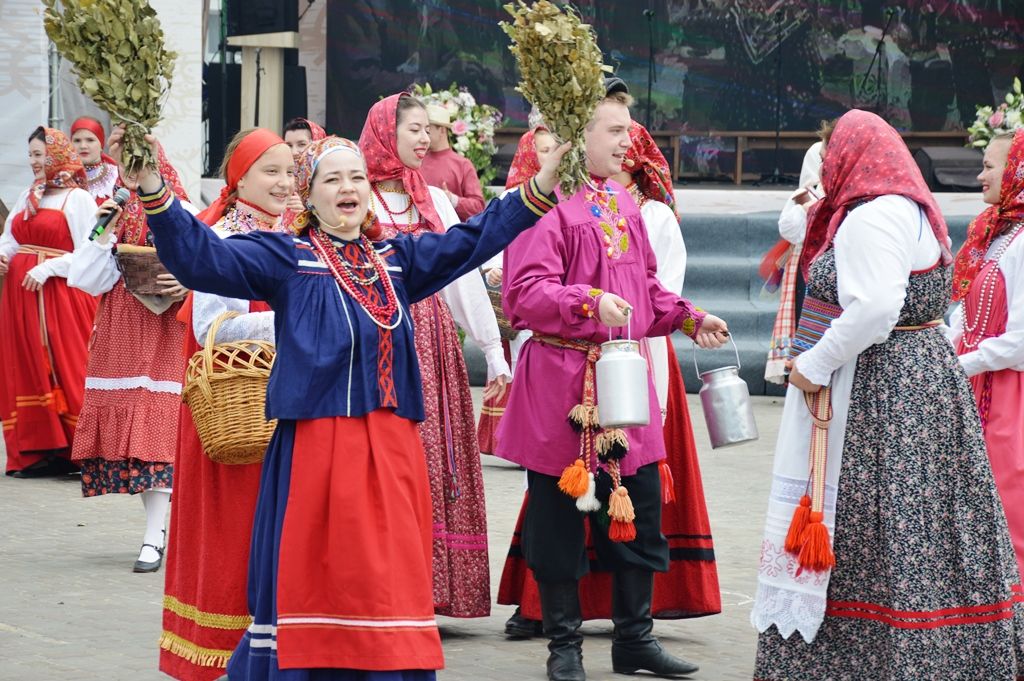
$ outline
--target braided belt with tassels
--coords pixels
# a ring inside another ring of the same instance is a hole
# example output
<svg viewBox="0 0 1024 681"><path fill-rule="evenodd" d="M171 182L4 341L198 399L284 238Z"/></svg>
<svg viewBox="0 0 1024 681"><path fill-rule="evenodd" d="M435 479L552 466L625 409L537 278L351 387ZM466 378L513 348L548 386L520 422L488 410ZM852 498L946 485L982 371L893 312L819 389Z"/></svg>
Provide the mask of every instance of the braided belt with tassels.
<svg viewBox="0 0 1024 681"><path fill-rule="evenodd" d="M558 483L559 490L576 499L576 506L583 513L599 511L603 506L596 496L595 466L591 462L595 455L612 480L612 492L608 500L608 514L611 519L608 536L611 541L628 542L636 539L635 511L627 489L621 482L620 462L629 452L629 443L625 432L620 428L603 429L598 420L595 372L597 362L601 356L601 345L588 341L564 339L559 337L536 334L531 339L553 346L585 353L586 359L581 403L573 407L568 414L568 422L580 436L580 446L577 459L561 473Z"/></svg>
<svg viewBox="0 0 1024 681"><path fill-rule="evenodd" d="M804 399L812 420L809 454L810 471L807 489L794 512L784 545L785 550L797 557L797 561L801 568L819 572L831 569L836 563L827 528L824 524L825 474L827 462L828 430L832 419L831 386L825 386L815 393L803 393ZM894 327L893 332L912 332L938 327L943 320L934 320L924 324Z"/></svg>

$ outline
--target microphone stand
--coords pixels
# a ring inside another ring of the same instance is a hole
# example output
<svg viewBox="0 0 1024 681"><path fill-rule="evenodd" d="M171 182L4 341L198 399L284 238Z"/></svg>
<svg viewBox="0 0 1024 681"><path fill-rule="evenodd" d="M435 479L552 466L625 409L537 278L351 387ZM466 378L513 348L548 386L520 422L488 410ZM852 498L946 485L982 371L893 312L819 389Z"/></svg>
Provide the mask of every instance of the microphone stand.
<svg viewBox="0 0 1024 681"><path fill-rule="evenodd" d="M884 117L888 107L887 88L883 96L884 61L882 57L885 45L884 41L888 34L897 11L894 7L886 10L888 18L883 28L882 33L871 61L865 72L861 82L861 94L865 93L868 81L877 61L877 84L875 106L877 114Z"/></svg>
<svg viewBox="0 0 1024 681"><path fill-rule="evenodd" d="M798 183L798 179L782 174L780 167L782 112L782 101L783 43L782 28L785 17L781 8L774 13L776 32L776 70L775 79L776 91L775 114L775 134L774 167L772 173L763 175L755 185L790 185ZM736 153L741 153L738 149Z"/></svg>
<svg viewBox="0 0 1024 681"><path fill-rule="evenodd" d="M650 129L652 122L652 90L653 82L656 78L655 65L655 47L653 31L653 25L654 11L650 7L650 0L649 1L649 8L643 11L643 15L646 17L648 26L649 49L648 64L647 95L647 99L645 121L645 127Z"/></svg>

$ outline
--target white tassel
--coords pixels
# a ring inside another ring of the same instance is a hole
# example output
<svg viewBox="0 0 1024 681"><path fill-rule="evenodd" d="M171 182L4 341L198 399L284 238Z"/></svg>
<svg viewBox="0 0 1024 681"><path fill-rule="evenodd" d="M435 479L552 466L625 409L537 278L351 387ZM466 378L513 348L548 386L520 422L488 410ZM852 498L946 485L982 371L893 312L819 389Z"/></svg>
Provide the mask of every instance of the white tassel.
<svg viewBox="0 0 1024 681"><path fill-rule="evenodd" d="M596 499L596 485L595 478L593 473L588 473L588 486L585 494L576 499L576 505L579 511L584 513L593 512L600 510L601 506L600 502Z"/></svg>

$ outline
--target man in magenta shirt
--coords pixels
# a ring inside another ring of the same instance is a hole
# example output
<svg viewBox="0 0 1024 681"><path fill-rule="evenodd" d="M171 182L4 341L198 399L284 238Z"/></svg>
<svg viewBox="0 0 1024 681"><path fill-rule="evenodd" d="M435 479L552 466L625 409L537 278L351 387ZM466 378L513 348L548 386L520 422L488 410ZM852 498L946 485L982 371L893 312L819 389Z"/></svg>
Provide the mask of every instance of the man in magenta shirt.
<svg viewBox="0 0 1024 681"><path fill-rule="evenodd" d="M503 298L505 310L515 329L531 329L535 335L523 347L506 411L499 426L496 455L527 468L529 493L522 540L523 553L539 585L545 635L550 638L547 670L550 681L583 681L581 619L577 582L590 568L585 549L584 517L587 513L600 569L613 572L613 670L629 674L642 669L662 676L697 672L697 666L668 654L652 635L651 601L654 571L668 570L668 543L660 531L661 487L658 462L665 458L661 418L652 380L648 377L650 426L605 430L596 422L593 371L601 342L609 340L609 326L621 337L628 319L633 339L668 335L679 328L702 347L716 347L726 340L727 326L721 319L698 310L688 301L662 287L655 276L657 265L639 209L625 189L606 179L620 172L630 143L630 98L623 82L616 78L606 83L608 95L598 106L585 132L587 165L593 181L571 197L560 196L559 205L505 249Z"/></svg>
<svg viewBox="0 0 1024 681"><path fill-rule="evenodd" d="M431 140L429 153L424 159L420 170L429 185L443 189L451 201L460 219L465 220L483 211L485 204L482 189L475 168L469 160L455 152L450 146L449 131L451 124L449 112L442 106L432 104L427 106Z"/></svg>

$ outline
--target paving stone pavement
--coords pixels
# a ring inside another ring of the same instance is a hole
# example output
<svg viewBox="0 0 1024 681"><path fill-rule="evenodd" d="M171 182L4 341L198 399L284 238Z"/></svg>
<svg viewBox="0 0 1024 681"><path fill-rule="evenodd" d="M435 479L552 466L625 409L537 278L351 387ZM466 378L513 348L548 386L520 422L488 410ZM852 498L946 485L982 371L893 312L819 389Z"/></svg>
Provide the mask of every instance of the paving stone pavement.
<svg viewBox="0 0 1024 681"><path fill-rule="evenodd" d="M144 518L140 499L119 495L82 499L78 479L17 480L0 475L0 681L156 681L167 678L157 671L163 573L139 575L130 572L141 542ZM755 398L755 411L761 432L760 441L714 452L710 448L697 396L690 395L689 404L694 423L715 544L723 601L723 614L700 619L656 622L655 632L670 650L700 664L703 669L691 678L706 681L745 681L751 678L756 637L749 618L774 445L781 411L781 399ZM544 681L544 641L507 641L501 627L513 608L495 605L489 618L466 620L440 618L447 666L438 676L443 681ZM483 468L487 493L492 591L496 594L501 568L522 497L524 472L505 462L485 456ZM610 659L611 622L598 621L585 624L585 665L591 681L628 678L612 674ZM480 389L473 391L479 409Z"/></svg>

